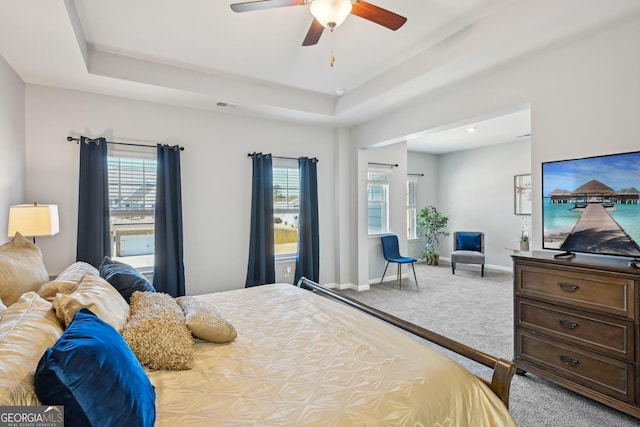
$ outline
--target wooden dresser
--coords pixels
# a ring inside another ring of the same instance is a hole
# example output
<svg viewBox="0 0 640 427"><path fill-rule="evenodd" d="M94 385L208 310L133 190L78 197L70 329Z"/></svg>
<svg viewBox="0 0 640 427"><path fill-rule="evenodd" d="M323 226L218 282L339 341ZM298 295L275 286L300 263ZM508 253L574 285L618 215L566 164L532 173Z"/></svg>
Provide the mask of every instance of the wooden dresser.
<svg viewBox="0 0 640 427"><path fill-rule="evenodd" d="M537 252L530 255L514 255L514 357L519 373L529 372L631 415L640 418L640 338L639 334L640 270L628 267L626 260L579 255L574 258L553 259L553 253Z"/></svg>

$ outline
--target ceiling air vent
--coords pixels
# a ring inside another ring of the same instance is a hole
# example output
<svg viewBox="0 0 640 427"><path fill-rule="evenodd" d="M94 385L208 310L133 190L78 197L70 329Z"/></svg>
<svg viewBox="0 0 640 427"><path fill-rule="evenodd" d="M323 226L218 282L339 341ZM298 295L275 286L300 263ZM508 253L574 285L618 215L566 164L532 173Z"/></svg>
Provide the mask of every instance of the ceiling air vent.
<svg viewBox="0 0 640 427"><path fill-rule="evenodd" d="M221 107L219 108L234 109L239 105L230 103L219 101L217 103L216 101L216 106Z"/></svg>

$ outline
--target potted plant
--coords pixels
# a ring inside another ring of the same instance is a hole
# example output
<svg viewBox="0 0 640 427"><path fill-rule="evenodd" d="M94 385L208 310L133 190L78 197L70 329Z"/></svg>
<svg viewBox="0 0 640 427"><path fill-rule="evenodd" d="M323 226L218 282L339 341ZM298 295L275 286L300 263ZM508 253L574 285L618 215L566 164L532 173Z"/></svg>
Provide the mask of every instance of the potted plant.
<svg viewBox="0 0 640 427"><path fill-rule="evenodd" d="M520 250L523 251L529 251L529 234L528 236L529 224L527 218L523 217L521 221L521 225L520 246Z"/></svg>
<svg viewBox="0 0 640 427"><path fill-rule="evenodd" d="M439 261L439 255L435 250L435 245L439 243L439 238L442 236L449 236L449 233L444 230L448 222L448 218L440 212L433 206L429 206L420 210L417 216L417 224L419 228L424 229L424 235L426 238L426 242L422 258L426 260L429 265L438 265Z"/></svg>

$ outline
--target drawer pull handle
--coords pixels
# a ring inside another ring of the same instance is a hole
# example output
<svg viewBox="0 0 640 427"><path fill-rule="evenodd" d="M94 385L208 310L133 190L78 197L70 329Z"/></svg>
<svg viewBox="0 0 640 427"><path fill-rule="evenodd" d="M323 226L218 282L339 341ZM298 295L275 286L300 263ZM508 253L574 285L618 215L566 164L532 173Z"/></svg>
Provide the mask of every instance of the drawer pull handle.
<svg viewBox="0 0 640 427"><path fill-rule="evenodd" d="M559 353L558 352L557 356L563 364L574 367L578 365L580 363L579 360L570 357Z"/></svg>
<svg viewBox="0 0 640 427"><path fill-rule="evenodd" d="M580 288L579 287L578 285L570 284L571 283L558 282L556 286L562 290L572 292L576 291Z"/></svg>
<svg viewBox="0 0 640 427"><path fill-rule="evenodd" d="M558 319L560 318L556 319L557 323L562 327L566 329L576 329L579 325L580 324L563 319Z"/></svg>

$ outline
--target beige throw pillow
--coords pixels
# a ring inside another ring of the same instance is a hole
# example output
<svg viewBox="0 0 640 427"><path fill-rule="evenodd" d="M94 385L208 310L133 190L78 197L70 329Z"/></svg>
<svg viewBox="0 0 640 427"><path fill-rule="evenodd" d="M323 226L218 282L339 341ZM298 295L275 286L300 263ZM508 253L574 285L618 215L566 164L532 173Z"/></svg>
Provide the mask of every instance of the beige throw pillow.
<svg viewBox="0 0 640 427"><path fill-rule="evenodd" d="M48 281L48 274L40 250L34 243L23 237L20 233L16 233L13 240L0 246L0 298L6 306L9 306L18 300L23 293L38 290L42 284Z"/></svg>
<svg viewBox="0 0 640 427"><path fill-rule="evenodd" d="M53 346L63 332L63 327L56 317L51 304L40 297L34 292L28 292L23 295L0 315L0 406L20 406L41 405L34 390L34 374L40 359L47 348Z"/></svg>
<svg viewBox="0 0 640 427"><path fill-rule="evenodd" d="M131 315L122 332L123 337L140 362L149 368L161 370L180 370L191 369L194 358L193 340L190 332L185 323L184 313L172 297L164 293L135 291L130 299Z"/></svg>
<svg viewBox="0 0 640 427"><path fill-rule="evenodd" d="M86 307L102 320L109 324L115 329L120 332L124 326L129 316L129 306L119 292L103 279L91 273L87 273L82 278L74 291L67 295L62 293L57 293L52 302L58 318L60 319L68 326L72 321L74 316L81 308Z"/></svg>
<svg viewBox="0 0 640 427"><path fill-rule="evenodd" d="M79 283L74 281L65 281L55 280L44 284L37 291L38 295L52 303L58 293L67 295L72 293L77 288Z"/></svg>
<svg viewBox="0 0 640 427"><path fill-rule="evenodd" d="M225 343L231 341L237 337L237 332L235 328L220 312L215 305L200 298L189 296L185 296L176 299L184 312L187 326L195 337L214 343Z"/></svg>

